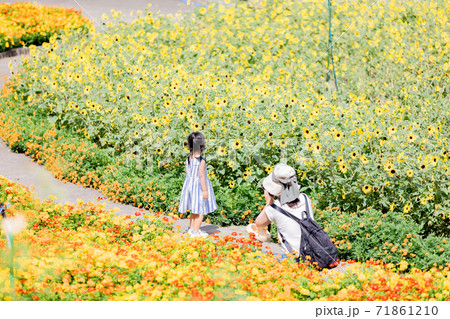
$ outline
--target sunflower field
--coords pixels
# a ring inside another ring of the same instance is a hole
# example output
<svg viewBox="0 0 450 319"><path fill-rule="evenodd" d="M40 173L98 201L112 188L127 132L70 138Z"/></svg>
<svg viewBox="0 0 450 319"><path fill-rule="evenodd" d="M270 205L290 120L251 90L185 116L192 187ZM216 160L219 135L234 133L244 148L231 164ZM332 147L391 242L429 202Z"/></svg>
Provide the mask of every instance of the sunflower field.
<svg viewBox="0 0 450 319"><path fill-rule="evenodd" d="M421 267L443 266L448 258L447 240L450 233L449 140L449 2L442 0L420 1L338 1L332 7L333 52L339 91L329 80L328 8L325 1L296 1L262 0L213 5L176 17L143 12L131 23L121 22L121 13L112 11L110 16L103 15L104 26L87 34L80 30L53 37L41 47L34 47L3 89L0 105L0 135L14 151L25 153L44 165L58 178L101 190L108 198L140 207L155 213L177 214L177 206L184 178L184 162L188 153L185 141L189 132L201 130L208 139L205 154L219 209L208 217L210 222L220 225L243 225L253 220L261 210L263 201L260 182L279 161L296 167L302 191L310 195L329 233L339 245L341 255L361 261L371 258L410 262L419 255L422 259Z"/></svg>
<svg viewBox="0 0 450 319"><path fill-rule="evenodd" d="M47 42L52 35L67 32L74 29L81 29L86 31L92 26L89 20L81 16L81 12L77 10L54 7L49 7L28 2L21 2L17 3L0 3L0 53L12 48L33 45L40 45L45 42Z"/></svg>
<svg viewBox="0 0 450 319"><path fill-rule="evenodd" d="M449 300L450 282L450 268L442 266L423 271L404 261L396 265L392 263L360 262L350 261L344 271L328 270L320 272L290 259L279 260L260 251L261 243L251 239L238 238L235 233L224 237L212 236L205 239L193 239L184 237L173 227L173 223L178 217L174 215L136 213L137 216L117 215L112 211L106 211L103 205L79 202L75 204L56 204L49 200L41 202L24 187L0 176L0 202L9 201L8 218L20 215L26 216L28 228L14 238L14 258L11 263L11 252L7 248L5 236L0 236L0 300L323 300ZM14 281L11 289L10 266L14 265Z"/></svg>

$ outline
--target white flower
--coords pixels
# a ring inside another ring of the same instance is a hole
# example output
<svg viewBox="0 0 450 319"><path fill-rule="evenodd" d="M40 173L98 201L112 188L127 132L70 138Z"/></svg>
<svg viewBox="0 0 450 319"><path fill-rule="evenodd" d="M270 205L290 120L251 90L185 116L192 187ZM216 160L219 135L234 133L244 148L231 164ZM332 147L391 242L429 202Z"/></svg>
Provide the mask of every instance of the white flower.
<svg viewBox="0 0 450 319"><path fill-rule="evenodd" d="M2 228L6 233L7 234L17 234L19 233L26 228L26 220L24 216L22 215L18 215L13 217L8 217L3 219Z"/></svg>

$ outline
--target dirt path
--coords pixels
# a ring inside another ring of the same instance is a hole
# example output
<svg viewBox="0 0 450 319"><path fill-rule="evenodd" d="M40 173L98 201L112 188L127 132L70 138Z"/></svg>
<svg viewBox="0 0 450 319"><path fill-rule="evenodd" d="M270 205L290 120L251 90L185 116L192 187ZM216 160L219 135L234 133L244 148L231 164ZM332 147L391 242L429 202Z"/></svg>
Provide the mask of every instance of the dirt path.
<svg viewBox="0 0 450 319"><path fill-rule="evenodd" d="M30 188L40 200L48 200L50 195L56 197L55 202L63 203L76 203L79 198L85 202L101 203L105 202L108 208L120 208L119 214L133 214L140 209L129 205L124 205L107 200L99 199L104 197L101 193L96 190L76 185L68 182L64 182L57 179L47 170L43 166L32 161L31 158L24 154L12 153L1 139L0 148L0 175L12 180Z"/></svg>

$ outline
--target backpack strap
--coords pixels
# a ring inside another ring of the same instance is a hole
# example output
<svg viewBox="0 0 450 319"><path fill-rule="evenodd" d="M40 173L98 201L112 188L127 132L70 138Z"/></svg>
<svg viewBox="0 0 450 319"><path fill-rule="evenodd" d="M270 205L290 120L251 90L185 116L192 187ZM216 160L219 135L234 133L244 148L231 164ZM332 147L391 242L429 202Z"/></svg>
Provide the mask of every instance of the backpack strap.
<svg viewBox="0 0 450 319"><path fill-rule="evenodd" d="M288 249L289 253L293 254L293 250L289 243L287 241L284 237L280 231L279 233L281 237L282 241L287 249Z"/></svg>
<svg viewBox="0 0 450 319"><path fill-rule="evenodd" d="M270 206L279 212L288 217L292 219L297 222L301 227L301 220L299 218L288 212L279 206L272 203Z"/></svg>
<svg viewBox="0 0 450 319"><path fill-rule="evenodd" d="M304 212L306 213L306 217L307 219L311 219L311 213L309 209L309 201L308 196L304 193L300 194L303 195L305 199L305 210Z"/></svg>
<svg viewBox="0 0 450 319"><path fill-rule="evenodd" d="M299 224L300 227L303 232L304 228L299 218L290 213L278 206L273 203L270 206L287 217L291 218L292 219ZM292 248L290 245L286 240L282 234L283 233L279 232L281 238L286 247L291 255L293 252ZM305 232L306 234L306 229ZM300 254L300 249L299 252Z"/></svg>

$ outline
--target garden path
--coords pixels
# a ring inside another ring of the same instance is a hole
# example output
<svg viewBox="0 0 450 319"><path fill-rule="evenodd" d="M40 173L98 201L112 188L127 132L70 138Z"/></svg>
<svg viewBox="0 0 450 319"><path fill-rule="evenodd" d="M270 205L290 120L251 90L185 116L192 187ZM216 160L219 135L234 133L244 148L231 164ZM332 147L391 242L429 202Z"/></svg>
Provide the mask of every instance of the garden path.
<svg viewBox="0 0 450 319"><path fill-rule="evenodd" d="M151 6L150 10L155 13L159 11L163 14L175 14L180 11L184 12L192 9L192 6L187 6L186 1L178 0L130 0L126 1L120 0L51 0L35 0L38 4L56 7L74 8L76 10L80 10L84 16L94 21L95 24L103 22L101 19L103 13L110 15L111 10L120 11L122 12L124 21L130 22L136 17L129 15L131 11L135 12L139 10L143 11L151 2ZM9 3L23 2L23 0L8 0ZM206 0L200 0L204 2Z"/></svg>

